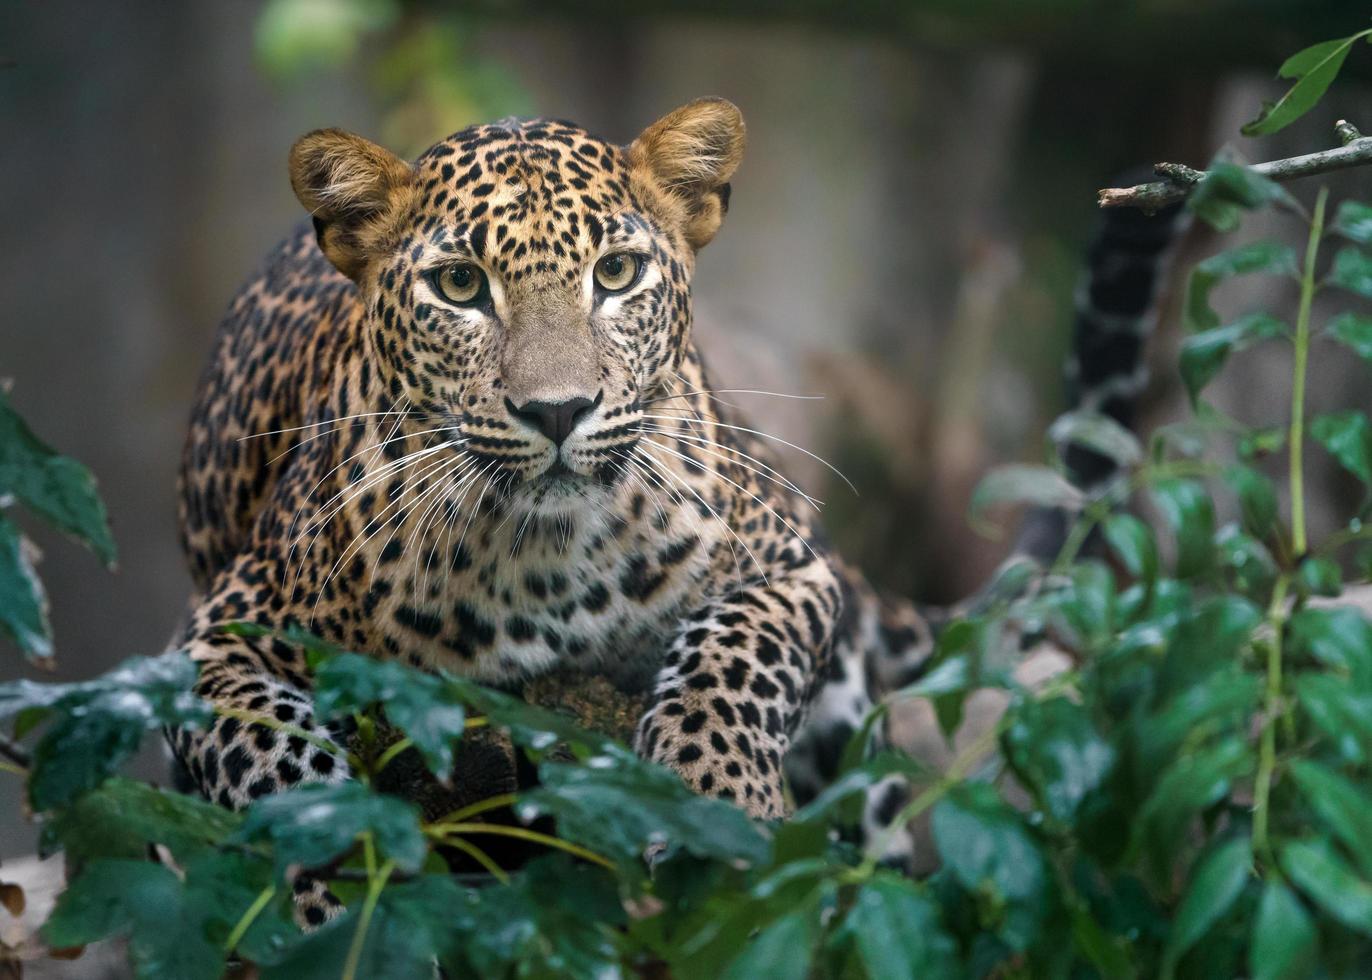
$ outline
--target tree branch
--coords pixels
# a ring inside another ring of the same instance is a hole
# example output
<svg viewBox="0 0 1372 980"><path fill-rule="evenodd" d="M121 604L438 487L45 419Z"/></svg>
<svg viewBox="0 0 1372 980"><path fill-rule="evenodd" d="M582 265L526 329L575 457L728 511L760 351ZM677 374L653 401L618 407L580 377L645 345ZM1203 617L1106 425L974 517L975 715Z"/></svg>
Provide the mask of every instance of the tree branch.
<svg viewBox="0 0 1372 980"><path fill-rule="evenodd" d="M1340 120L1334 128L1343 145L1333 149L1252 165L1252 170L1274 181L1281 182L1372 163L1372 137L1364 137L1348 121ZM1152 212L1186 197L1206 173L1179 164L1159 163L1154 170L1163 180L1122 188L1105 188L1098 192L1099 207L1135 207Z"/></svg>

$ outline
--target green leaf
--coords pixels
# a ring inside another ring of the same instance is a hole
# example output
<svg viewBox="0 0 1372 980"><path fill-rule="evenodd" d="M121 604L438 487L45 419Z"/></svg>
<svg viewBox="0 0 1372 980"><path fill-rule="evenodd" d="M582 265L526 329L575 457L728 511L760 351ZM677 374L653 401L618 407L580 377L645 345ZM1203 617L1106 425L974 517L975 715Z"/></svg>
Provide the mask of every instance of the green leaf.
<svg viewBox="0 0 1372 980"><path fill-rule="evenodd" d="M555 817L558 835L614 860L630 874L638 873L645 851L654 844L683 848L698 857L757 864L767 859L768 839L738 806L692 792L675 773L643 760L626 749L620 748L577 765L547 760L539 766L539 787L522 796L515 810L523 820L547 814Z"/></svg>
<svg viewBox="0 0 1372 980"><path fill-rule="evenodd" d="M1222 280L1237 275L1259 273L1288 275L1294 278L1298 275L1295 253L1289 246L1278 242L1260 241L1213 255L1197 264L1193 270L1188 283L1184 309L1184 324L1189 334L1217 329L1222 321L1210 305L1210 296L1214 287Z"/></svg>
<svg viewBox="0 0 1372 980"><path fill-rule="evenodd" d="M973 494L970 506L971 517L976 522L989 507L1005 504L1025 504L1047 507L1057 507L1073 510L1080 508L1082 500L1081 492L1057 472L1045 466L1024 464L1011 464L993 468L979 483Z"/></svg>
<svg viewBox="0 0 1372 980"><path fill-rule="evenodd" d="M1242 127L1242 134L1250 137L1274 134L1308 112L1320 99L1336 77L1353 43L1364 35L1360 33L1346 38L1323 42L1311 46L1288 58L1279 70L1279 77L1298 80L1276 103L1265 104L1259 115Z"/></svg>
<svg viewBox="0 0 1372 980"><path fill-rule="evenodd" d="M1372 694L1351 690L1346 679L1327 674L1306 673L1297 678L1294 685L1298 701L1312 722L1328 736L1343 759L1359 765L1372 756Z"/></svg>
<svg viewBox="0 0 1372 980"><path fill-rule="evenodd" d="M805 980L809 977L815 937L817 930L813 923L814 913L812 909L803 908L782 916L762 930L727 967L723 974L724 980L753 980L760 977L779 980Z"/></svg>
<svg viewBox="0 0 1372 980"><path fill-rule="evenodd" d="M1098 734L1085 709L1063 696L1041 701L1031 698L1012 708L1010 714L1012 720L1003 737L1007 757L1021 781L1040 799L1049 813L1064 824L1072 823L1082 802L1108 778L1115 761L1114 749Z"/></svg>
<svg viewBox="0 0 1372 980"><path fill-rule="evenodd" d="M943 929L939 908L913 881L890 874L878 874L860 887L840 931L851 935L868 978L872 980L907 980L914 977L926 978L957 977L962 975L955 944Z"/></svg>
<svg viewBox="0 0 1372 980"><path fill-rule="evenodd" d="M1232 231L1238 226L1242 211L1258 209L1279 201L1288 202L1292 199L1279 185L1253 169L1231 161L1221 159L1213 162L1187 198L1187 209L1222 233Z"/></svg>
<svg viewBox="0 0 1372 980"><path fill-rule="evenodd" d="M113 566L116 553L104 506L97 492L94 478L88 469L73 459L59 455L37 438L13 408L6 393L0 390L0 499L11 494L55 527L87 546L108 566Z"/></svg>
<svg viewBox="0 0 1372 980"><path fill-rule="evenodd" d="M1212 502L1203 484L1194 480L1172 478L1158 481L1151 488L1152 499L1165 518L1174 535L1176 543L1176 564L1175 573L1178 578L1187 578L1207 572L1213 563L1211 545L1214 534L1214 511Z"/></svg>
<svg viewBox="0 0 1372 980"><path fill-rule="evenodd" d="M1237 496L1240 505L1243 529L1259 540L1264 540L1275 526L1278 513L1277 495L1271 480L1253 468L1242 464L1236 464L1225 470L1224 480Z"/></svg>
<svg viewBox="0 0 1372 980"><path fill-rule="evenodd" d="M320 867L349 851L362 833L370 832L379 851L394 860L402 871L418 871L424 860L428 849L419 824L418 808L398 798L374 793L361 783L351 781L335 784L310 784L257 800L247 810L245 820L235 839L246 843L268 838L274 844L276 865L283 872L289 864L299 864L307 868Z"/></svg>
<svg viewBox="0 0 1372 980"><path fill-rule="evenodd" d="M1372 483L1372 437L1366 416L1360 412L1351 410L1317 416L1310 425L1311 433L1339 463L1366 484Z"/></svg>
<svg viewBox="0 0 1372 980"><path fill-rule="evenodd" d="M515 696L483 687L468 680L443 673L444 680L471 709L487 717L493 725L506 731L515 744L540 757L558 747L564 748L577 759L584 761L597 756L622 752L624 747L604 735L587 730L567 716L530 704Z"/></svg>
<svg viewBox="0 0 1372 980"><path fill-rule="evenodd" d="M1288 429L1284 426L1271 426L1271 427L1251 429L1241 437L1237 449L1240 456L1247 460L1262 458L1279 451L1284 447L1288 434Z"/></svg>
<svg viewBox="0 0 1372 980"><path fill-rule="evenodd" d="M1107 542L1132 576L1148 584L1157 578L1159 563L1156 545L1152 531L1144 522L1127 513L1115 513L1104 522L1103 532Z"/></svg>
<svg viewBox="0 0 1372 980"><path fill-rule="evenodd" d="M1334 221L1330 228L1331 231L1361 245L1372 245L1372 206L1353 200L1346 200L1341 203L1337 209Z"/></svg>
<svg viewBox="0 0 1372 980"><path fill-rule="evenodd" d="M1255 600L1260 600L1269 594L1279 572L1277 565L1267 548L1258 540L1238 529L1237 525L1227 524L1216 535L1217 551L1222 565L1232 573L1234 586L1240 593Z"/></svg>
<svg viewBox="0 0 1372 980"><path fill-rule="evenodd" d="M1324 334L1351 349L1365 360L1372 361L1372 319L1350 311L1346 311L1331 319L1324 329Z"/></svg>
<svg viewBox="0 0 1372 980"><path fill-rule="evenodd" d="M1253 755L1241 737L1229 737L1211 747L1195 750L1178 758L1164 770L1138 814L1134 832L1136 839L1141 837L1147 841L1152 856L1170 867L1173 855L1190 820L1196 813L1220 800L1229 792L1231 781L1249 772L1253 767Z"/></svg>
<svg viewBox="0 0 1372 980"><path fill-rule="evenodd" d="M103 857L140 857L146 855L149 844L163 844L182 862L227 839L241 824L241 815L195 796L161 790L123 777L113 777L43 823L42 834L45 852L63 848L68 860L78 864Z"/></svg>
<svg viewBox="0 0 1372 980"><path fill-rule="evenodd" d="M1372 839L1372 794L1328 767L1307 759L1296 759L1291 762L1291 772L1305 800L1325 824L1359 861L1365 873L1372 873L1372 855L1367 852L1367 842Z"/></svg>
<svg viewBox="0 0 1372 980"><path fill-rule="evenodd" d="M1372 298L1372 257L1356 247L1346 247L1337 253L1326 281L1330 284L1347 290L1365 298Z"/></svg>
<svg viewBox="0 0 1372 980"><path fill-rule="evenodd" d="M1303 560L1297 570L1297 578L1300 589L1304 594L1329 597L1339 596L1342 588L1341 573L1338 564L1331 559L1317 556L1310 556Z"/></svg>
<svg viewBox="0 0 1372 980"><path fill-rule="evenodd" d="M53 948L71 948L116 935L129 936L129 955L140 980L218 980L225 968L225 952L205 936L203 918L187 910L181 880L170 869L147 861L103 860L88 865L61 895L54 910L41 930L45 941Z"/></svg>
<svg viewBox="0 0 1372 980"><path fill-rule="evenodd" d="M1133 466L1143 459L1143 448L1136 435L1108 416L1097 412L1075 411L1060 416L1049 429L1048 438L1059 447L1073 444L1081 446L1109 459L1121 468Z"/></svg>
<svg viewBox="0 0 1372 980"><path fill-rule="evenodd" d="M1251 938L1249 960L1252 980L1300 980L1311 975L1317 950L1318 934L1310 916L1298 898L1280 881L1268 880L1260 900Z"/></svg>
<svg viewBox="0 0 1372 980"><path fill-rule="evenodd" d="M387 719L413 741L431 772L443 780L450 775L453 765L453 745L465 732L466 711L457 691L438 676L412 668L398 662L344 652L327 660L317 670L315 676L315 703L317 715L323 719L342 717L378 705L383 709Z"/></svg>
<svg viewBox="0 0 1372 980"><path fill-rule="evenodd" d="M1199 863L1193 874L1185 896L1179 906L1164 954L1165 963L1164 972L1170 975L1172 966L1232 907L1250 876L1251 843L1247 836L1230 839L1211 850Z"/></svg>
<svg viewBox="0 0 1372 980"><path fill-rule="evenodd" d="M1189 336L1183 341L1180 358L1180 372L1193 406L1197 404L1201 390L1217 376L1230 354L1244 349L1264 340L1288 335L1289 330L1283 322L1265 313L1252 313L1227 326L1214 328Z"/></svg>
<svg viewBox="0 0 1372 980"><path fill-rule="evenodd" d="M932 826L935 843L946 868L963 888L974 894L988 894L1004 909L994 931L1011 949L1023 950L1037 940L1048 908L1050 880L1043 853L1018 814L1001 800L992 786L980 783L964 783L952 789L933 811Z"/></svg>
<svg viewBox="0 0 1372 980"><path fill-rule="evenodd" d="M1372 937L1372 885L1357 875L1326 841L1298 841L1287 845L1280 851L1279 864L1290 880L1329 916L1356 931Z"/></svg>
<svg viewBox="0 0 1372 980"><path fill-rule="evenodd" d="M16 526L0 513L0 634L9 636L28 657L46 658L52 655L51 632L46 594L33 564L31 546Z"/></svg>
<svg viewBox="0 0 1372 980"><path fill-rule="evenodd" d="M1308 655L1326 666L1350 673L1359 691L1372 692L1372 625L1358 609L1347 607L1330 608L1305 608L1293 615L1290 621L1290 648L1294 653Z"/></svg>
<svg viewBox="0 0 1372 980"><path fill-rule="evenodd" d="M171 725L200 725L210 718L210 708L193 693L198 668L185 653L173 653L151 658L133 658L94 680L68 684L41 684L23 679L0 686L0 718L26 712L31 719L40 711L48 726L35 748L28 788L31 805L41 811L67 804L111 775L138 747L146 730Z"/></svg>

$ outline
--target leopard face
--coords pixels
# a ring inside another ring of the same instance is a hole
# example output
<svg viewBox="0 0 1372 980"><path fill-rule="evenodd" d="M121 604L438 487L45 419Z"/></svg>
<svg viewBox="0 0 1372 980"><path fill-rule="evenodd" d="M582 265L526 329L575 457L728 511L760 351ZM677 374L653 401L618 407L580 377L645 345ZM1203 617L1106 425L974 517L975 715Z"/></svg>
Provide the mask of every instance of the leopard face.
<svg viewBox="0 0 1372 980"><path fill-rule="evenodd" d="M358 285L364 315L365 371L375 372L395 411L453 454L450 471L474 474L502 489L511 508L547 512L609 501L623 463L642 432L644 406L674 378L688 349L691 319L690 287L695 251L713 236L727 207L728 180L742 152L743 126L736 108L720 100L701 100L665 117L627 148L607 143L568 123L508 121L464 130L430 148L412 166L360 138L333 129L309 134L296 144L291 160L292 186L313 217L322 251Z"/></svg>

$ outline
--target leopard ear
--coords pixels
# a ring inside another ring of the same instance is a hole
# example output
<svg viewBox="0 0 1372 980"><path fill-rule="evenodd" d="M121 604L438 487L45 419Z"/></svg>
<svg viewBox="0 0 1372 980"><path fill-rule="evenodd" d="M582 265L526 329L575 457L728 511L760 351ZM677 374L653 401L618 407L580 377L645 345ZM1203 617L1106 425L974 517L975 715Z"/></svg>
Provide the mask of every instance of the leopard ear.
<svg viewBox="0 0 1372 980"><path fill-rule="evenodd" d="M654 183L665 194L681 224L685 237L692 247L698 249L708 243L718 230L727 211L730 191L729 180L741 160L746 139L745 125L739 109L729 101L718 98L707 98L695 101L668 114L647 128L629 148L630 164Z"/></svg>
<svg viewBox="0 0 1372 980"><path fill-rule="evenodd" d="M290 179L297 198L312 217L321 250L339 270L356 280L371 257L384 246L399 216L403 214L415 191L415 178L411 167L391 152L363 138L338 129L322 129L302 136L291 149L289 163Z"/></svg>

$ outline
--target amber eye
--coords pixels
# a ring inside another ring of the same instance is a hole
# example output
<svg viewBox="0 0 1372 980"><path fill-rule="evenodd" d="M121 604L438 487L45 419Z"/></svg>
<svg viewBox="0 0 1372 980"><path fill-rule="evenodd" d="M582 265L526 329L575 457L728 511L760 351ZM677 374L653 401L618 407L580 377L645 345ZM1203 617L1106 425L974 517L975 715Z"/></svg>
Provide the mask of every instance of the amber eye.
<svg viewBox="0 0 1372 980"><path fill-rule="evenodd" d="M447 301L460 305L472 305L483 299L486 293L486 278L480 269L473 265L464 263L443 267L433 277L435 288Z"/></svg>
<svg viewBox="0 0 1372 980"><path fill-rule="evenodd" d="M629 287L636 280L640 266L640 257L626 253L612 253L601 258L595 265L594 275L597 286L609 292L619 292Z"/></svg>

